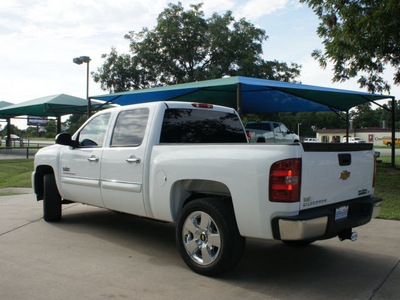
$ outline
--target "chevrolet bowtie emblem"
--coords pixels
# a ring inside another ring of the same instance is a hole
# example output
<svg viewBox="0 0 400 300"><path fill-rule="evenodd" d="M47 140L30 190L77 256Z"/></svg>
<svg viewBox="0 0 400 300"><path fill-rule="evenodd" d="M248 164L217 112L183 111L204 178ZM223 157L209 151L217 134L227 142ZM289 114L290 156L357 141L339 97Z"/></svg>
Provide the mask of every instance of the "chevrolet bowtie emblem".
<svg viewBox="0 0 400 300"><path fill-rule="evenodd" d="M350 171L349 173L346 169L345 171L343 171L340 175L339 179L346 180L350 177Z"/></svg>

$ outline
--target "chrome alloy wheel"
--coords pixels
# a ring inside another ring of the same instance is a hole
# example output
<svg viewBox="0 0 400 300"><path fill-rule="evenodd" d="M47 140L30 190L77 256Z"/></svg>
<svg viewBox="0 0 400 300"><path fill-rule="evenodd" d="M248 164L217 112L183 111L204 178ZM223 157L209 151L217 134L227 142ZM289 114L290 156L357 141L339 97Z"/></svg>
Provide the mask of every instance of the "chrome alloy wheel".
<svg viewBox="0 0 400 300"><path fill-rule="evenodd" d="M210 265L216 260L220 252L221 244L221 237L217 226L213 219L207 213L200 211L195 211L188 216L184 223L182 233L183 244L186 251L192 260L201 265Z"/></svg>

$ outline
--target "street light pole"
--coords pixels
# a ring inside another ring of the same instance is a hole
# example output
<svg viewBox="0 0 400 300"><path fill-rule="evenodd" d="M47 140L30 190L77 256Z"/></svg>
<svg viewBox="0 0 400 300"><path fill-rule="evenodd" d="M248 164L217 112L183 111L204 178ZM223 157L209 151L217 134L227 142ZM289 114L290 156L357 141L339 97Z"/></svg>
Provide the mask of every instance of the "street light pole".
<svg viewBox="0 0 400 300"><path fill-rule="evenodd" d="M87 79L86 94L86 98L88 102L87 109L87 118L90 118L91 114L91 100L89 97L89 67L90 57L86 56L81 56L73 59L73 61L74 63L79 65L83 63L87 63Z"/></svg>

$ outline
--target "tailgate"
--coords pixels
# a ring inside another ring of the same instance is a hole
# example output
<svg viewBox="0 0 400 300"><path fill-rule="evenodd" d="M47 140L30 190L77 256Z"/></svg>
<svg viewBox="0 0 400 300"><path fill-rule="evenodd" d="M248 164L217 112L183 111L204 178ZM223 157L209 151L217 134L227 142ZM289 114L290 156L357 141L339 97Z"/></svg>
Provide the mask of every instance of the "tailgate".
<svg viewBox="0 0 400 300"><path fill-rule="evenodd" d="M300 209L303 210L336 203L366 196L373 194L374 153L372 144L337 144L303 143L302 167Z"/></svg>

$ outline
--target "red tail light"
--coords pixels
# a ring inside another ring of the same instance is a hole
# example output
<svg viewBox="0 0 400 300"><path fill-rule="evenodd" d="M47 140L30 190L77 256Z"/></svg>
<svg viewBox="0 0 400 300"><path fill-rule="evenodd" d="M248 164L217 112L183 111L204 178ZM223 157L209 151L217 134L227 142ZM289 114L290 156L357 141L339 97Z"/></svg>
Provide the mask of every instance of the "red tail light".
<svg viewBox="0 0 400 300"><path fill-rule="evenodd" d="M301 159L289 159L276 162L272 165L270 170L269 191L269 200L272 202L300 202L301 171Z"/></svg>
<svg viewBox="0 0 400 300"><path fill-rule="evenodd" d="M246 131L247 137L250 141L251 138L251 133L248 131Z"/></svg>

